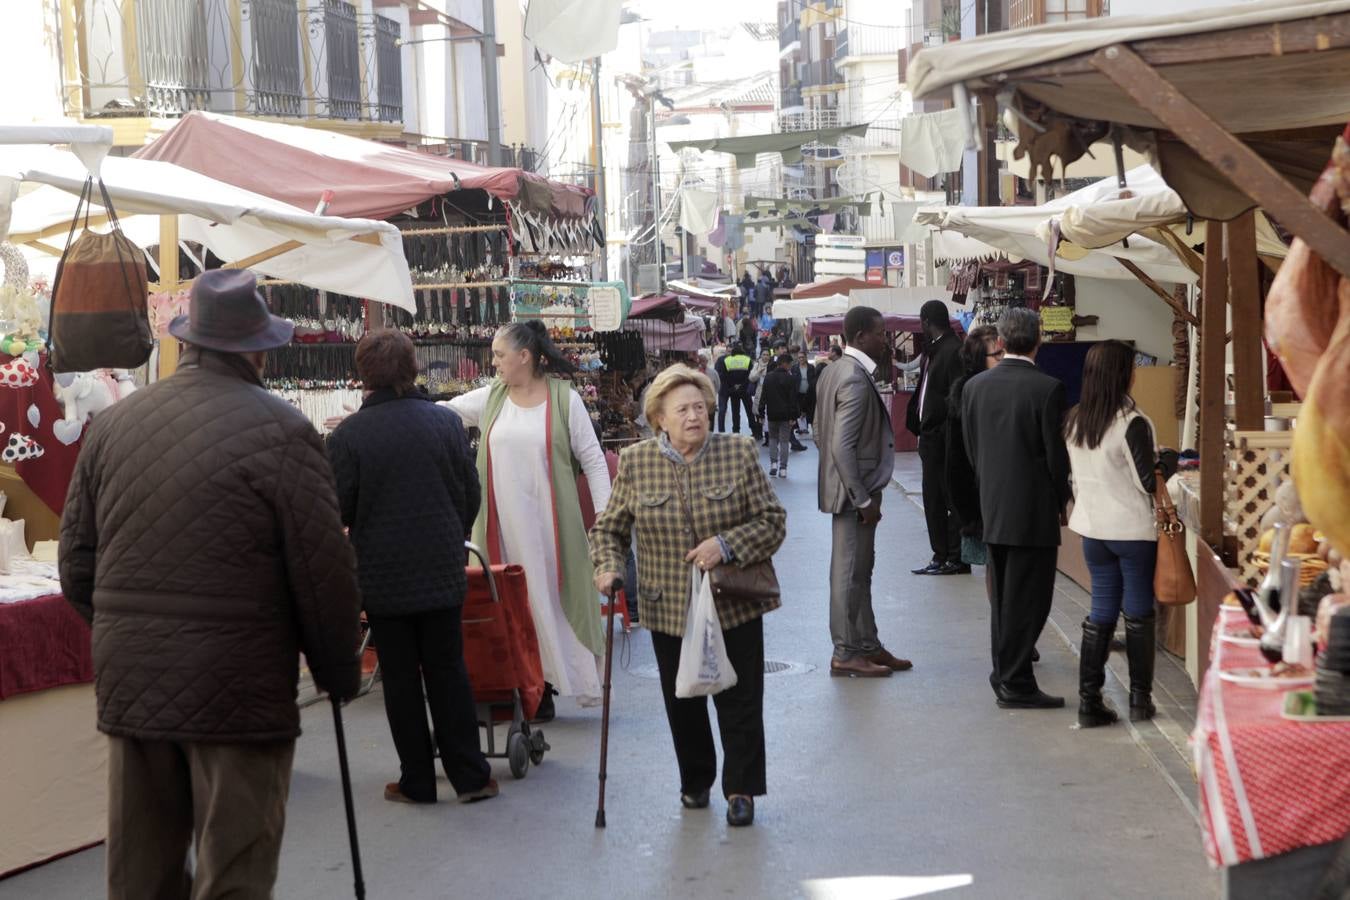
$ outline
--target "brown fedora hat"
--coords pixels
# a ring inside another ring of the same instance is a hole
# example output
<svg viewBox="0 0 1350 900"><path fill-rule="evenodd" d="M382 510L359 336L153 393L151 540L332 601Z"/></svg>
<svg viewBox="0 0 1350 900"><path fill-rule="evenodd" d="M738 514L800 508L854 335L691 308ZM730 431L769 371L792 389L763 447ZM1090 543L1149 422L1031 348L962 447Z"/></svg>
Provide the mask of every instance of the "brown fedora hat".
<svg viewBox="0 0 1350 900"><path fill-rule="evenodd" d="M169 333L190 344L217 351L239 353L263 351L277 348L289 344L294 332L294 323L270 314L265 300L257 289L256 277L247 270L216 269L205 272L192 283L189 314L176 317L170 324Z"/></svg>

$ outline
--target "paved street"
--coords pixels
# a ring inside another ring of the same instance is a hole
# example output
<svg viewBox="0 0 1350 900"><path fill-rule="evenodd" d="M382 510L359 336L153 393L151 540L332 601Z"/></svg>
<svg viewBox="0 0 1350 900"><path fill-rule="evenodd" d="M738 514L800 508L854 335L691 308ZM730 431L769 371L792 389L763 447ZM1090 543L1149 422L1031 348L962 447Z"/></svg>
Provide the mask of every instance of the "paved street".
<svg viewBox="0 0 1350 900"><path fill-rule="evenodd" d="M758 802L755 828L730 830L719 797L709 811L683 812L648 636L635 630L616 666L607 831L593 828L600 712L560 701L558 721L543 727L553 750L523 781L512 780L502 760L494 764L503 795L490 803L416 808L384 802L381 789L398 771L378 691L351 704L346 715L369 896L373 898L789 897L891 900L941 891L954 898L1203 898L1217 893L1186 795L1194 789L1177 748L1185 729L1169 719L1137 735L1124 725L1087 732L1075 728L1076 653L1063 636L1081 616L1082 593L1066 586L1040 645L1042 687L1071 698L1066 710L1015 713L997 709L988 686L988 612L981 577L915 578L907 570L929 558L922 514L902 490L892 487L885 499L876 583L878 619L889 650L914 661L916 669L879 682L828 678L827 579L830 522L815 511L815 450L794 455L790 479L774 482L789 510L788 539L777 559L786 605L766 620L766 657L810 670L766 679L770 794ZM321 704L306 710L292 787L277 898L329 900L351 895L351 874L329 709ZM97 848L0 883L0 898L91 898L101 894L103 853Z"/></svg>

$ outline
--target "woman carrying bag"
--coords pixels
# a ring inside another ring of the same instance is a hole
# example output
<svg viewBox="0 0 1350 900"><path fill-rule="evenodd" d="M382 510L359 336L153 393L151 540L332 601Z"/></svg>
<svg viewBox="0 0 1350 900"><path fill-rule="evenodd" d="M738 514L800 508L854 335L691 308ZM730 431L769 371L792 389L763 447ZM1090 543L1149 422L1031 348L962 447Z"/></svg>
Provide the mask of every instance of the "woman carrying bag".
<svg viewBox="0 0 1350 900"><path fill-rule="evenodd" d="M1137 408L1129 393L1133 384L1135 351L1123 342L1111 340L1097 344L1086 354L1080 403L1067 414L1066 439L1072 468L1075 503L1068 527L1083 538L1083 548L1092 583L1091 615L1083 622L1078 717L1081 727L1098 727L1116 722L1119 716L1102 699L1106 663L1117 620L1123 608L1126 624L1126 647L1130 677L1130 717L1133 722L1152 718L1156 710L1151 698L1156 644L1154 581L1158 538L1152 501L1159 467L1165 480L1176 471L1177 456L1174 451L1157 452L1152 423Z"/></svg>
<svg viewBox="0 0 1350 900"><path fill-rule="evenodd" d="M676 683L691 596L691 567L712 579L717 594L717 577L764 575L772 580L768 562L784 540L786 515L761 467L753 439L709 433L707 413L715 400L709 379L684 365L675 365L660 373L648 391L644 411L657 436L623 451L611 499L590 533L596 585L603 592L621 575L632 532L636 530L642 624L650 630L681 778L681 801L686 809L706 809L716 774L716 757L705 697L677 698ZM714 600L727 658L736 674L735 685L715 695L724 754L722 789L728 800L727 822L735 827L751 825L754 817L754 797L767 792L763 713L763 614L781 605L776 596L759 600L729 591Z"/></svg>

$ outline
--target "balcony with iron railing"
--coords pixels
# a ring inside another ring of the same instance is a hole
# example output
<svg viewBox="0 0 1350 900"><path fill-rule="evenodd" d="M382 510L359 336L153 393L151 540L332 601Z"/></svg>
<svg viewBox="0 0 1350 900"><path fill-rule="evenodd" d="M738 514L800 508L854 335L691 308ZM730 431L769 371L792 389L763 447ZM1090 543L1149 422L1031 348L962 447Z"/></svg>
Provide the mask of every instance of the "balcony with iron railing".
<svg viewBox="0 0 1350 900"><path fill-rule="evenodd" d="M195 109L255 116L400 123L403 119L400 25L386 16L365 14L347 0L342 0L206 0L57 0L74 42L67 61L66 96L69 115L87 118L129 117L176 118Z"/></svg>
<svg viewBox="0 0 1350 900"><path fill-rule="evenodd" d="M841 124L838 108L810 108L800 112L784 114L779 118L779 130L784 132L807 131L837 127Z"/></svg>
<svg viewBox="0 0 1350 900"><path fill-rule="evenodd" d="M834 62L839 65L848 59L869 56L883 55L892 56L907 43L906 31L901 27L889 27L852 24L846 29L838 32L835 39L835 49Z"/></svg>

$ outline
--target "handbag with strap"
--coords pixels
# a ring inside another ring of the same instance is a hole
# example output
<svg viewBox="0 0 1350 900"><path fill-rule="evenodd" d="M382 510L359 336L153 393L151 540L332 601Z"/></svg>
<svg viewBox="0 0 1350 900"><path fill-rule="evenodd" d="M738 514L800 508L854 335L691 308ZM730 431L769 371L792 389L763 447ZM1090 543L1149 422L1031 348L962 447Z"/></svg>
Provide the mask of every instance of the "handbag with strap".
<svg viewBox="0 0 1350 900"><path fill-rule="evenodd" d="M771 559L743 566L734 563L718 565L707 573L714 599L721 601L742 601L752 604L764 605L780 599L781 593L779 583ZM685 494L676 463L672 461L671 465L674 473L676 486L693 534L698 535L694 520L691 500Z"/></svg>
<svg viewBox="0 0 1350 900"><path fill-rule="evenodd" d="M1157 552L1154 581L1154 592L1159 603L1166 606L1182 606L1190 603L1195 599L1197 591L1195 578L1187 552L1185 528L1166 488L1166 481L1162 468L1155 468L1155 513L1157 534Z"/></svg>
<svg viewBox="0 0 1350 900"><path fill-rule="evenodd" d="M146 263L143 252L123 233L103 180L97 181L104 210L112 229L107 235L89 231L90 206L93 202L94 178L86 180L53 283L48 351L54 373L83 372L103 368L136 369L149 359L154 341L149 322ZM83 213L85 231L74 237Z"/></svg>

